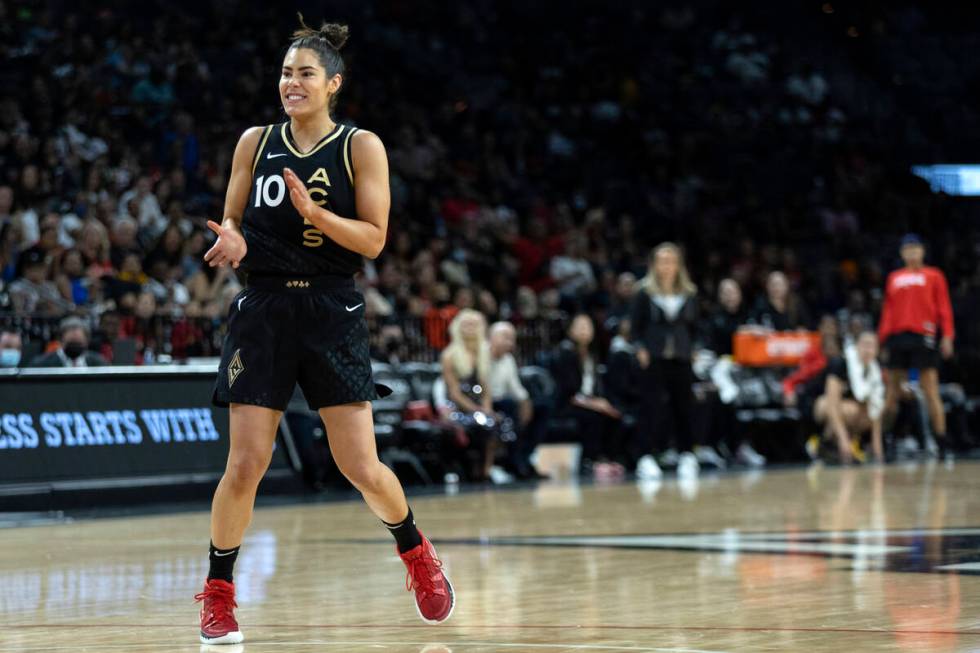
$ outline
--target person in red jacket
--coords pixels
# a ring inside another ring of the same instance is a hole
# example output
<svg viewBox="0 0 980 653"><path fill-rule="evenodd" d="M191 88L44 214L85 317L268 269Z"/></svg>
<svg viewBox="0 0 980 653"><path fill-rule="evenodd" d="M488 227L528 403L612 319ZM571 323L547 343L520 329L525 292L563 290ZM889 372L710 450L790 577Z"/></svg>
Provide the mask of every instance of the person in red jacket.
<svg viewBox="0 0 980 653"><path fill-rule="evenodd" d="M894 417L902 385L906 381L908 370L913 367L919 371L920 385L925 396L935 439L944 455L946 447L946 432L945 415L939 393L938 367L940 355L948 360L953 354L954 329L952 309L945 275L937 268L924 265L925 248L921 239L916 234L908 234L902 239L900 253L906 266L890 273L886 283L884 303L878 333L888 374L884 415L887 425Z"/></svg>

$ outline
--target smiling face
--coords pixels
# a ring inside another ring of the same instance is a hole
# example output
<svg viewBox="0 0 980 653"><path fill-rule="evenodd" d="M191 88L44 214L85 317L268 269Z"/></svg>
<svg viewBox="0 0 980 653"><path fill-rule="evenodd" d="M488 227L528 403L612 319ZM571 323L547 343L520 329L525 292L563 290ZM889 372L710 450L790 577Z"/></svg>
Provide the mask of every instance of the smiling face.
<svg viewBox="0 0 980 653"><path fill-rule="evenodd" d="M300 118L317 114L328 110L330 97L339 90L343 79L338 73L329 78L316 52L308 48L290 48L284 58L279 86L280 98L286 114L293 118Z"/></svg>

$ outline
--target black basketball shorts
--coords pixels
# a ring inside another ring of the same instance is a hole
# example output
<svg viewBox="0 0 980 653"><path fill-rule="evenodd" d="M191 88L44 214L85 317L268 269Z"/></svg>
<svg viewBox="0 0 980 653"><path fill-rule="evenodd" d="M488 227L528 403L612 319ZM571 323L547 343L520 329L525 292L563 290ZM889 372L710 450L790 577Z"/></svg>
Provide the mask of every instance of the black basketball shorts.
<svg viewBox="0 0 980 653"><path fill-rule="evenodd" d="M374 385L369 354L369 332L364 316L364 297L355 289L352 279L339 277L249 279L248 287L235 296L229 309L228 326L212 400L217 407L240 402L284 411L298 382L311 409L377 399L391 392L386 387Z"/></svg>
<svg viewBox="0 0 980 653"><path fill-rule="evenodd" d="M903 332L889 336L886 340L883 350L883 359L887 368L903 370L914 369L934 369L939 367L940 357L936 347L936 337L910 332Z"/></svg>

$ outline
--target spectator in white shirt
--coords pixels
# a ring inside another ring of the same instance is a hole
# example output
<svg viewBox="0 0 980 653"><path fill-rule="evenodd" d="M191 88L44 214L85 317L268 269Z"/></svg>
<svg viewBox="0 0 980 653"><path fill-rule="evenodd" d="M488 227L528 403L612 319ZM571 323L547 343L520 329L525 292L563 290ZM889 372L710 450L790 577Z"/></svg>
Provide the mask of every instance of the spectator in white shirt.
<svg viewBox="0 0 980 653"><path fill-rule="evenodd" d="M508 442L508 463L511 468L509 471L521 479L542 478L530 465L529 458L536 444L529 427L533 417L533 406L528 392L521 382L516 361L513 355L516 339L516 329L510 322L496 322L489 328L490 359L489 382L495 411L512 419L517 439L513 442Z"/></svg>
<svg viewBox="0 0 980 653"><path fill-rule="evenodd" d="M162 211L157 198L152 191L152 180L148 177L140 177L135 186L121 195L118 204L118 216L129 216L129 204L132 200L136 200L137 213L133 216L138 222L140 230L151 240L156 238L167 228L168 220Z"/></svg>

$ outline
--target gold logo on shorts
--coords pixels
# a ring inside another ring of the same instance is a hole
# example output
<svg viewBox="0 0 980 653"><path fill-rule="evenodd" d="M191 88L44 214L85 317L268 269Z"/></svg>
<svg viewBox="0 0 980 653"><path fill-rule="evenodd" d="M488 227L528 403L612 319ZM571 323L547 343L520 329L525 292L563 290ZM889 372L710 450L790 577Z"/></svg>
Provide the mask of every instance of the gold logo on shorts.
<svg viewBox="0 0 980 653"><path fill-rule="evenodd" d="M235 381L245 369L240 356L240 349L235 351L235 352L228 366L227 373L228 374L229 388L233 385Z"/></svg>

